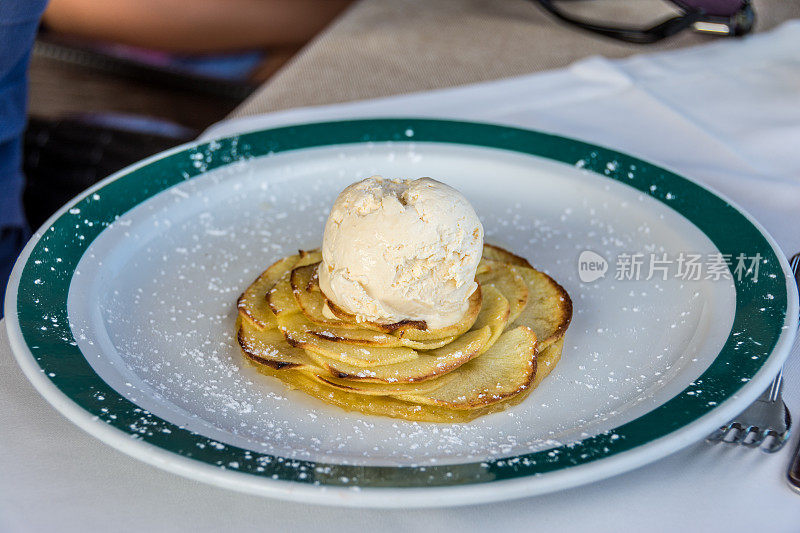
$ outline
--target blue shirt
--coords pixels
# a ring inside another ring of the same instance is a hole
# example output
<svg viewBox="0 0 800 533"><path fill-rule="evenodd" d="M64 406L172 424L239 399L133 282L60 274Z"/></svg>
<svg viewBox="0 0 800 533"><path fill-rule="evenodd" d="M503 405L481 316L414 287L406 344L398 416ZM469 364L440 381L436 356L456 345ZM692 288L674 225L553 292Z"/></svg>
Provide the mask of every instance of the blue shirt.
<svg viewBox="0 0 800 533"><path fill-rule="evenodd" d="M46 4L46 0L0 0L0 228L11 226L21 228L26 226L21 198L23 186L21 167L22 134L25 124L27 92L27 72L31 51L40 17Z"/></svg>
<svg viewBox="0 0 800 533"><path fill-rule="evenodd" d="M12 267L29 233L22 205L22 194L24 183L21 169L22 133L25 125L27 93L27 72L31 52L40 17L46 4L46 0L0 0L0 298L4 300L6 285ZM0 305L0 319L4 315Z"/></svg>

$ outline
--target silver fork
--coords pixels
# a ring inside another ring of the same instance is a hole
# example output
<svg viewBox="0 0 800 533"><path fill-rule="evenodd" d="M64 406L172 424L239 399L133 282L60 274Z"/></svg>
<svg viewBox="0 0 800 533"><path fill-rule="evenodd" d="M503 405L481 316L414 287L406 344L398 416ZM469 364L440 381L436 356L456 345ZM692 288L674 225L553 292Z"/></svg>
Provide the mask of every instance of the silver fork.
<svg viewBox="0 0 800 533"><path fill-rule="evenodd" d="M721 442L741 445L752 448L760 447L762 451L769 453L777 452L784 446L790 435L792 421L790 413L783 400L781 394L783 369L781 369L771 384L754 403L734 419L711 434L706 440L714 443ZM790 264L796 281L800 284L800 252L792 257Z"/></svg>
<svg viewBox="0 0 800 533"><path fill-rule="evenodd" d="M782 369L769 388L752 404L734 419L711 434L706 440L715 443L720 442L732 444L738 444L748 447L755 448L760 447L764 452L773 453L781 449L788 440L791 429L791 415L781 397L782 375Z"/></svg>

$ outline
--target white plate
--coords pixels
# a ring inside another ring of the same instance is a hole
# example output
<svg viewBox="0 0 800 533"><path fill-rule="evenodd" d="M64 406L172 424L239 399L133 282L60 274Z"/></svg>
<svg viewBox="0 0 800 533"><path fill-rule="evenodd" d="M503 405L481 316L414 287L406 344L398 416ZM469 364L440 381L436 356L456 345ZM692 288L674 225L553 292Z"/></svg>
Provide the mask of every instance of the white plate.
<svg viewBox="0 0 800 533"><path fill-rule="evenodd" d="M564 138L497 126L425 120L389 119L295 126L178 148L112 176L57 213L27 246L12 275L5 307L14 352L31 381L49 401L84 429L125 452L172 471L237 490L309 502L386 507L454 505L514 498L586 483L660 458L706 435L751 402L767 384L788 353L796 329L797 299L786 276L789 268L772 241L749 217L692 182L629 156ZM327 210L342 187L373 173L395 178L430 176L456 187L472 202L486 229L486 240L514 251L557 279L573 298L574 315L558 368L522 404L466 424L423 424L343 412L261 375L244 361L233 338L237 296L268 264L299 249L319 246ZM595 282L580 281L577 258L588 249L608 261L608 272ZM701 280L676 277L680 255L701 254ZM721 279L706 279L708 263L720 252L732 255L732 266ZM641 253L641 279L617 279L617 266ZM760 254L758 275L734 270L740 253L749 258ZM668 270L649 272L653 253Z"/></svg>

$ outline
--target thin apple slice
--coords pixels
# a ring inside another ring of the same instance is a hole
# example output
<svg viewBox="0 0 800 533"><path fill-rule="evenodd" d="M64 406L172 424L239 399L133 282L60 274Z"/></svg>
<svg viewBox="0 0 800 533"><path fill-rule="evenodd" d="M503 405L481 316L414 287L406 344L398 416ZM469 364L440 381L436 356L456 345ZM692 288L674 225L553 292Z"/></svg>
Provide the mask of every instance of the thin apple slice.
<svg viewBox="0 0 800 533"><path fill-rule="evenodd" d="M295 302L290 283L290 277L291 271L287 271L280 277L276 283L267 293L267 302L269 307L276 317L277 316L289 312L295 307Z"/></svg>
<svg viewBox="0 0 800 533"><path fill-rule="evenodd" d="M283 371L277 371L265 366L257 366L259 371L282 381L291 389L295 389L320 400L325 403L338 407L347 411L353 411L367 415L384 416L411 421L448 423L467 422L483 413L471 411L461 411L435 406L418 405L396 399L390 396L379 396L356 394L334 387L312 377L306 372L293 370Z"/></svg>
<svg viewBox="0 0 800 533"><path fill-rule="evenodd" d="M497 288L505 297L508 301L510 306L510 312L508 322L510 324L518 317L527 304L528 298L528 289L524 279L516 270L516 268L507 263L492 260L482 259L481 264L484 268L476 277L476 281L480 283L482 288L489 286Z"/></svg>
<svg viewBox="0 0 800 533"><path fill-rule="evenodd" d="M269 307L276 316L296 308L295 299L292 290L290 280L292 269L290 268L282 273L272 288L268 290L266 299ZM294 266L299 267L320 262L321 257L321 253L315 250L316 251L300 251L300 257Z"/></svg>
<svg viewBox="0 0 800 533"><path fill-rule="evenodd" d="M277 326L288 342L293 346L346 365L369 368L375 366L396 364L413 360L419 357L415 350L401 346L390 347L378 346L362 346L333 341L314 334L312 330L314 325L309 322L303 314L293 295L285 295L288 278L285 273L276 286L277 290L269 295L276 295L276 307L280 307L280 312L276 313Z"/></svg>
<svg viewBox="0 0 800 533"><path fill-rule="evenodd" d="M471 409L452 409L444 406L412 403L389 396L376 396L352 393L332 386L321 380L315 380L305 371L288 370L284 371L276 370L268 366L256 365L260 372L283 381L291 389L298 390L323 402L350 412L358 412L364 415L383 416L411 421L441 423L466 423L476 418L501 411L524 401L540 381L539 371L529 387L498 402ZM557 361L560 356L560 346L563 342L555 342L537 356L537 363L542 363L547 360Z"/></svg>
<svg viewBox="0 0 800 533"><path fill-rule="evenodd" d="M411 329L424 331L427 327L425 321L415 320L402 320L398 322L385 324L368 321L358 321L355 316L345 311L326 298L320 287L317 273L318 265L313 265L313 268L297 269L293 274L294 278L293 287L300 306L308 313L309 319L324 325L339 325L343 327L356 327L384 333L395 333ZM324 309L333 314L334 318L325 315Z"/></svg>
<svg viewBox="0 0 800 533"><path fill-rule="evenodd" d="M328 385L344 391L359 394L375 396L390 396L400 394L425 394L430 393L448 383L453 379L452 374L448 374L434 379L418 383L375 383L360 381L347 380L321 375L313 375L312 377L323 382Z"/></svg>
<svg viewBox="0 0 800 533"><path fill-rule="evenodd" d="M370 321L358 320L356 316L346 311L335 304L332 300L325 298L324 306L334 315L341 320L351 324L356 324L361 327L377 331L395 334L406 331L427 331L427 326L426 321L406 319L397 322L389 323L381 323ZM324 293L321 293L324 298Z"/></svg>
<svg viewBox="0 0 800 533"><path fill-rule="evenodd" d="M471 329L475 322L482 308L482 291L479 283L477 287L470 296L468 302L468 308L463 317L456 323L446 327L435 329L420 330L418 329L406 329L396 334L402 338L419 341L423 341L443 338L453 336L458 337Z"/></svg>
<svg viewBox="0 0 800 533"><path fill-rule="evenodd" d="M412 349L400 346L391 347L375 346L361 346L328 340L315 335L306 328L308 323L301 312L280 314L277 319L280 330L291 345L317 354L326 358L345 364L363 368L370 368L375 366L397 364L414 360L419 357L418 352Z"/></svg>
<svg viewBox="0 0 800 533"><path fill-rule="evenodd" d="M279 260L266 269L242 294L237 301L237 308L242 319L247 321L253 326L260 330L278 327L275 317L267 302L267 293L284 273L292 269L302 257L297 254Z"/></svg>
<svg viewBox="0 0 800 533"><path fill-rule="evenodd" d="M483 292L483 306L471 330L477 330L485 327L489 327L491 331L491 335L481 350L479 352L478 356L488 350L497 340L507 326L510 312L509 302L500 291L490 285Z"/></svg>
<svg viewBox="0 0 800 533"><path fill-rule="evenodd" d="M492 347L479 357L475 358L453 372L457 376L452 381L430 393L401 395L395 396L399 399L415 403L443 406L452 409L472 409L500 402L529 388L534 378L536 370L536 336L528 327L520 326L503 334Z"/></svg>
<svg viewBox="0 0 800 533"><path fill-rule="evenodd" d="M377 347L404 347L419 350L429 350L439 348L453 341L456 337L446 337L442 339L427 341L412 341L408 339L399 338L393 335L377 332L371 330L342 328L335 326L322 326L309 320L305 314L301 312L292 315L285 323L290 324L293 331L303 331L323 340L356 346Z"/></svg>
<svg viewBox="0 0 800 533"><path fill-rule="evenodd" d="M318 287L316 272L318 265L314 264L296 268L291 272L290 281L295 299L306 321L305 328L314 335L326 340L364 346L382 346L387 347L402 346L418 350L429 350L441 347L454 340L454 336L425 341L417 341L362 327L357 323L346 322L336 318L328 318L322 312L325 301L324 297ZM300 321L299 317L294 320Z"/></svg>
<svg viewBox="0 0 800 533"><path fill-rule="evenodd" d="M319 265L310 265L306 267L294 268L290 281L295 298L308 319L317 324L327 326L337 326L350 329L356 328L391 334L412 341L425 341L438 340L457 336L469 330L480 310L481 300L480 286L470 297L468 310L459 322L444 328L428 329L424 321L412 320L405 320L389 324L385 324L369 321L357 321L355 316L347 312L325 297L324 293L319 289L316 271ZM323 314L326 307L335 318ZM420 345L419 349L431 349Z"/></svg>
<svg viewBox="0 0 800 533"><path fill-rule="evenodd" d="M334 375L347 379L394 383L399 382L420 382L440 376L452 371L472 358L481 355L492 345L502 332L506 324L509 311L508 301L495 288L489 287L480 312L471 330L442 348L418 353L420 357L412 362L374 367L364 370L362 365L346 365L336 360L323 356L318 352L311 355L319 365L324 367Z"/></svg>
<svg viewBox="0 0 800 533"><path fill-rule="evenodd" d="M527 260L500 247L492 244L484 243L482 258L503 262L515 266L522 266L530 268L533 268Z"/></svg>
<svg viewBox="0 0 800 533"><path fill-rule="evenodd" d="M521 275L528 288L528 303L510 327L521 325L527 326L533 330L539 340L539 349L542 350L563 336L570 323L572 315L572 302L567 292L556 282L546 274L531 268L521 267L514 268Z"/></svg>
<svg viewBox="0 0 800 533"><path fill-rule="evenodd" d="M484 346L491 336L492 330L488 326L481 329L468 332L444 347L426 352L420 352L419 357L413 360L394 364L369 367L348 364L325 356L318 352L309 351L309 356L329 373L341 379L356 380L362 380L366 382L405 383L422 382L449 373L479 354Z"/></svg>
<svg viewBox="0 0 800 533"><path fill-rule="evenodd" d="M423 341L441 339L447 337L457 337L470 329L474 323L480 311L482 298L480 284L469 298L468 308L463 317L454 324L443 328L427 329L423 322L421 327L416 323L420 321L403 321L393 324L384 325L370 321L362 322L357 322L355 316L346 312L327 299L326 304L332 313L342 320L357 323L364 328L391 333L399 337L417 341Z"/></svg>
<svg viewBox="0 0 800 533"><path fill-rule="evenodd" d="M564 337L562 336L537 354L536 374L531 384L531 388L536 388L552 371L560 360L563 351Z"/></svg>
<svg viewBox="0 0 800 533"><path fill-rule="evenodd" d="M283 370L291 368L299 369L320 370L302 349L293 347L286 341L282 333L276 329L258 330L247 322L243 322L238 329L237 340L244 355L253 362L261 365L265 365L275 370Z"/></svg>
<svg viewBox="0 0 800 533"><path fill-rule="evenodd" d="M317 271L319 263L296 268L291 272L290 281L293 294L298 305L307 319L316 324L323 326L330 326L348 329L364 329L359 324L334 317L324 316L323 311L325 304L325 297L319 289Z"/></svg>

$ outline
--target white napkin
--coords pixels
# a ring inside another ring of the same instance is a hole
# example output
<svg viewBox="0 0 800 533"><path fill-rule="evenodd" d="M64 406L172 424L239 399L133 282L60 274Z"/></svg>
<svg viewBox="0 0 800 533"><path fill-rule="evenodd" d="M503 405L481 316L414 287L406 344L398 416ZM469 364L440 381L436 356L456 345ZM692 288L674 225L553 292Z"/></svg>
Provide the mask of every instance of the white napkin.
<svg viewBox="0 0 800 533"><path fill-rule="evenodd" d="M780 453L774 455L701 442L653 464L601 482L545 496L497 504L448 509L380 511L313 507L235 494L161 472L106 447L65 422L31 390L11 360L4 327L0 333L0 392L0 440L0 531L77 531L103 529L118 531L334 531L648 531L800 531L800 497L792 493L782 478L798 437ZM800 22L790 22L771 32L733 41L617 61L591 58L564 70L447 90L348 104L295 110L223 122L206 131L205 138L292 123L375 116L420 116L485 121L546 130L622 150L671 168L723 192L750 212L772 233L789 256L800 248ZM800 417L800 351L796 345L787 368L785 397L797 421Z"/></svg>

